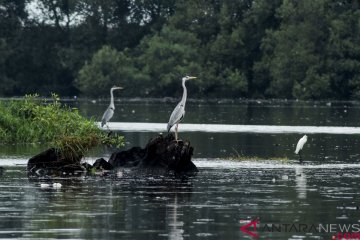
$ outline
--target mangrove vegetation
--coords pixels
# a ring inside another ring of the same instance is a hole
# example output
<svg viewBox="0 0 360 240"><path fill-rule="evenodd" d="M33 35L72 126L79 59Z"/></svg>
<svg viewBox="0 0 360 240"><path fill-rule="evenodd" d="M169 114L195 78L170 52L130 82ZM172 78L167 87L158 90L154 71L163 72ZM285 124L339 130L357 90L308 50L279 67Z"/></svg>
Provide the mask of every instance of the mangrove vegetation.
<svg viewBox="0 0 360 240"><path fill-rule="evenodd" d="M336 99L347 100L360 98L360 1L336 0L255 0L120 0L15 0L0 0L0 96L16 96L37 92L44 96L50 92L57 92L64 96L79 95L89 97L107 96L109 88L115 84L127 87L122 96L133 97L172 97L180 93L179 79L186 74L197 76L199 81L189 86L193 97L275 98L298 99Z"/></svg>

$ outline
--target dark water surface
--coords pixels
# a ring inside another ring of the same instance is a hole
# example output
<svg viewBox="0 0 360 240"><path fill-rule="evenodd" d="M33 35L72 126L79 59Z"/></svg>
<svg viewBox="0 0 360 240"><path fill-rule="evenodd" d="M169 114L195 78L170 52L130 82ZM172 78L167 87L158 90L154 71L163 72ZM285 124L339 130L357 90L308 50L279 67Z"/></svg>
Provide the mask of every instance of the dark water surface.
<svg viewBox="0 0 360 240"><path fill-rule="evenodd" d="M0 203L0 238L19 238L36 239L40 238L87 239L241 239L248 236L240 231L240 227L252 219L259 218L260 224L255 232L262 239L329 239L338 232L342 232L339 226L330 233L297 229L299 225L314 226L335 224L355 226L360 224L359 219L359 164L348 165L332 164L323 166L317 165L300 166L295 163L282 164L278 162L238 163L221 160L196 160L201 172L195 177L183 180L162 176L158 177L128 173L123 171L108 177L86 177L78 179L60 179L31 181L27 178L23 167L10 167L0 179ZM62 187L58 190L51 187L53 182L61 183ZM273 225L283 227L279 230L264 227ZM291 230L283 226L294 223L296 227ZM48 183L50 187L42 187L41 184Z"/></svg>
<svg viewBox="0 0 360 240"><path fill-rule="evenodd" d="M294 152L295 145L302 134L290 134L181 132L180 124L180 137L191 140L194 149L194 161L200 171L197 176L185 179L178 179L173 176L159 176L122 170L106 177L96 176L73 179L32 180L27 178L25 167L27 159L48 146L24 145L0 146L0 165L6 169L0 179L0 238L27 239L222 239L253 239L250 235L241 231L240 227L250 223L251 219L259 219L256 233L262 239L329 239L338 232L354 232L360 229L360 159L359 136L355 134L310 134L303 153L305 165L299 165ZM224 102L219 103L189 102L184 122L203 124L230 124L308 126L338 126L359 127L360 106L356 103L257 102ZM173 102L154 102L122 101L117 103L113 122L147 122L166 123L174 106ZM98 102L82 101L69 103L85 115L99 119L108 105L107 101ZM123 132L126 138L126 148L133 146L144 146L156 132ZM98 157L108 158L113 149L98 148L85 159L91 163ZM229 161L230 157L240 155L244 158L257 157L255 161ZM319 223L325 228L333 224L331 230L318 232ZM61 188L54 188L52 183L62 183ZM350 227L347 231L342 227Z"/></svg>
<svg viewBox="0 0 360 240"><path fill-rule="evenodd" d="M186 107L186 114L183 123L189 123L212 124L210 123L229 124L274 125L311 126L360 126L358 119L360 118L360 102L308 102L286 101L229 101L221 100L213 102L205 102L192 100L188 100ZM116 122L162 122L167 123L170 115L177 103L176 101L164 100L150 101L124 99L115 101L116 110L114 116L111 121ZM109 104L108 100L84 101L69 102L68 104L78 108L85 116L93 116L99 120Z"/></svg>

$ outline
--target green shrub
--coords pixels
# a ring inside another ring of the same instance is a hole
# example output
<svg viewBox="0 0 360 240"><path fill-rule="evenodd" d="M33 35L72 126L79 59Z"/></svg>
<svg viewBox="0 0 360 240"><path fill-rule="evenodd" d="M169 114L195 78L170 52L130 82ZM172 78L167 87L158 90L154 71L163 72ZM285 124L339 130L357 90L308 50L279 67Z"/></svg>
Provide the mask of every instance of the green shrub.
<svg viewBox="0 0 360 240"><path fill-rule="evenodd" d="M58 95L52 93L52 101L48 102L39 99L37 95L26 95L24 101L18 101L0 102L0 143L6 144L29 143L42 143L54 145L63 154L63 158L72 162L77 162L83 157L88 150L101 144L110 144L119 147L123 145L124 141L123 136L111 137L107 136L107 133L102 132L96 125L94 119L88 119L80 115L77 109L66 106L60 104Z"/></svg>

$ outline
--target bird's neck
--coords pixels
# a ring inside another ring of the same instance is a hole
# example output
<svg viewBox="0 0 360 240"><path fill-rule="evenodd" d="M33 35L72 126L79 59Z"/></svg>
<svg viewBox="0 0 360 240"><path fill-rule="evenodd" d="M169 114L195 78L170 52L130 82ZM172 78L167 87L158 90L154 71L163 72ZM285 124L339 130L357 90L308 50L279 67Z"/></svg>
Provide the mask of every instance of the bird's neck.
<svg viewBox="0 0 360 240"><path fill-rule="evenodd" d="M111 98L109 107L115 109L114 100L113 93L113 89L111 89L110 92Z"/></svg>
<svg viewBox="0 0 360 240"><path fill-rule="evenodd" d="M182 104L185 108L185 105L187 97L187 90L185 85L185 81L183 79L182 83L183 91L183 95L181 101L181 106Z"/></svg>

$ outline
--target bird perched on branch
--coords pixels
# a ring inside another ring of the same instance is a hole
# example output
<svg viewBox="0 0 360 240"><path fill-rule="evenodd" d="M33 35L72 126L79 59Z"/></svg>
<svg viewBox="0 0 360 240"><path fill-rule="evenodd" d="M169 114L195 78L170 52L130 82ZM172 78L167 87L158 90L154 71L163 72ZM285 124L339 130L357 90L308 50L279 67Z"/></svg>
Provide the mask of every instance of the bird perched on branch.
<svg viewBox="0 0 360 240"><path fill-rule="evenodd" d="M110 90L111 100L110 99L110 104L107 109L104 113L102 118L101 121L101 126L102 128L105 124L109 130L109 128L107 124L107 122L113 117L115 108L114 101L113 92L114 90L123 89L122 87L113 86Z"/></svg>
<svg viewBox="0 0 360 240"><path fill-rule="evenodd" d="M298 142L296 147L295 154L298 154L299 156L299 160L301 164L302 162L302 158L301 153L304 145L307 141L307 135L304 135Z"/></svg>
<svg viewBox="0 0 360 240"><path fill-rule="evenodd" d="M196 77L190 76L186 76L182 78L183 95L181 100L177 105L173 111L170 117L167 127L167 131L169 132L171 128L175 125L175 138L177 142L178 140L178 124L183 118L185 114L185 106L187 98L187 90L185 84L185 82L192 79L196 79Z"/></svg>

